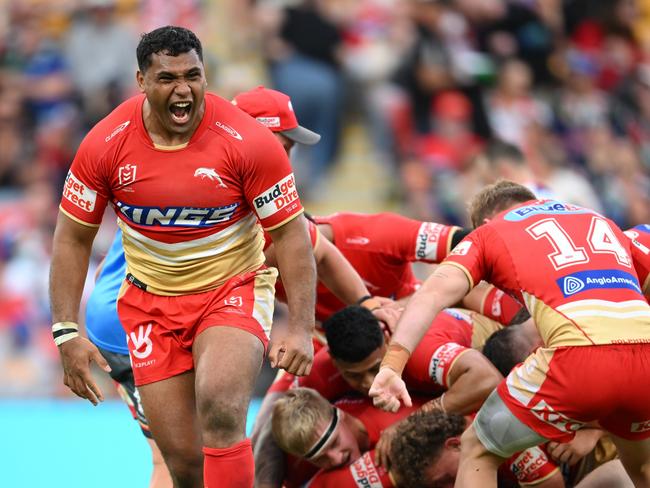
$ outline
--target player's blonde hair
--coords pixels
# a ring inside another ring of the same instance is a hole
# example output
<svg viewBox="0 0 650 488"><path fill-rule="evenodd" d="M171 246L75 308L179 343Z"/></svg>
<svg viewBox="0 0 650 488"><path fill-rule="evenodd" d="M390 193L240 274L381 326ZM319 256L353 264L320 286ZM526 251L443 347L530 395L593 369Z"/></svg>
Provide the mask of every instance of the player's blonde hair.
<svg viewBox="0 0 650 488"><path fill-rule="evenodd" d="M272 433L275 440L281 449L291 454L302 457L312 448L317 436L317 429L321 426L327 425L332 419L332 405L315 390L301 387L287 391L285 395L275 403L272 416Z"/></svg>
<svg viewBox="0 0 650 488"><path fill-rule="evenodd" d="M469 211L472 224L475 229L483 224L486 218L490 218L502 211L518 203L522 203L536 198L533 192L524 186L507 180L500 180L495 183L487 186L472 199L469 206Z"/></svg>

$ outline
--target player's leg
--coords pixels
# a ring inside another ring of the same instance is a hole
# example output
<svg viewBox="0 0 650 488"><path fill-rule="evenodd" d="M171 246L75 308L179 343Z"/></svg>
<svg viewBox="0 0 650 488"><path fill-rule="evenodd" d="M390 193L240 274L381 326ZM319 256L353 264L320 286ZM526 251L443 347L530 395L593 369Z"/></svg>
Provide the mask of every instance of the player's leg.
<svg viewBox="0 0 650 488"><path fill-rule="evenodd" d="M598 467L584 477L576 486L576 488L633 488L634 486L620 460L616 459L603 464Z"/></svg>
<svg viewBox="0 0 650 488"><path fill-rule="evenodd" d="M201 427L204 449L204 477L206 487L243 488L253 487L254 475L253 455L250 440L245 438L246 418L249 404L256 379L261 367L264 354L264 346L258 337L247 331L234 327L220 326L207 328L195 338L193 350L195 361L196 387L196 404Z"/></svg>
<svg viewBox="0 0 650 488"><path fill-rule="evenodd" d="M634 484L638 488L650 488L650 439L634 441L628 440L612 435L612 438L616 446L621 461L626 471Z"/></svg>
<svg viewBox="0 0 650 488"><path fill-rule="evenodd" d="M168 469L161 452L156 443L153 439L149 438L147 441L152 452L152 458L153 466L149 488L173 488L173 483Z"/></svg>
<svg viewBox="0 0 650 488"><path fill-rule="evenodd" d="M194 387L195 376L193 372L188 372L138 387L151 432L168 467L176 488L194 488L203 486L203 476L202 472L203 460L201 449L201 433L196 413L194 398L195 394Z"/></svg>
<svg viewBox="0 0 650 488"><path fill-rule="evenodd" d="M135 386L134 378L129 357L128 355L109 351L99 348L100 352L111 367L111 376L116 382L120 396L130 409L133 417L138 423L151 449L153 467L150 482L150 488L172 488L173 484L166 464L158 447L152 437L146 417L143 408L139 392Z"/></svg>
<svg viewBox="0 0 650 488"><path fill-rule="evenodd" d="M497 469L502 462L513 454L546 441L546 439L521 422L509 409L495 389L490 395L481 408L473 423L463 434L461 438L461 454L455 487L470 488L479 486L488 488L497 486Z"/></svg>

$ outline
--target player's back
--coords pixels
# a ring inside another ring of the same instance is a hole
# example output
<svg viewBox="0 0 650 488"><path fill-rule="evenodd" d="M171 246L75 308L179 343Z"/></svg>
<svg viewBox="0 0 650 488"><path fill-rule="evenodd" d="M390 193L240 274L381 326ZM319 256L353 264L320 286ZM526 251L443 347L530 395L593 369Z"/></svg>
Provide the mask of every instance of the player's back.
<svg viewBox="0 0 650 488"><path fill-rule="evenodd" d="M550 200L539 200L526 203L502 213L480 229L483 242L485 269L491 282L522 298L535 320L546 345L551 347L616 343L650 342L650 308L643 297L632 261L629 241L613 222L591 210Z"/></svg>

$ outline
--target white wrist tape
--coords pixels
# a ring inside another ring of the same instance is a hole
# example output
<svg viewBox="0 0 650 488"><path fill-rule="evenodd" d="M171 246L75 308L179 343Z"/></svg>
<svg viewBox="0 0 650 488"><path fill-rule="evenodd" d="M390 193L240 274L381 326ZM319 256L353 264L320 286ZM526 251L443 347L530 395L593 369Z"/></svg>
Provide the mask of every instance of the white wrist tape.
<svg viewBox="0 0 650 488"><path fill-rule="evenodd" d="M52 332L55 344L58 346L74 338L79 336L78 329L78 324L73 322L58 322L52 325Z"/></svg>

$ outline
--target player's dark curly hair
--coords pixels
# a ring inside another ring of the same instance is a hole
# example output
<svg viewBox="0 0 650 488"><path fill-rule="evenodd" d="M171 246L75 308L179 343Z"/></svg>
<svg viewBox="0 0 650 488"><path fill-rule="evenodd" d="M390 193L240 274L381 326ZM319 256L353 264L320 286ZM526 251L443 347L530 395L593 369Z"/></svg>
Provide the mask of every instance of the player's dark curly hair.
<svg viewBox="0 0 650 488"><path fill-rule="evenodd" d="M201 42L193 32L185 28L176 26L165 26L156 29L148 33L143 34L137 47L136 53L139 70L144 73L152 64L151 55L157 53L161 53L171 56L175 56L195 50L200 60L203 61L203 54Z"/></svg>
<svg viewBox="0 0 650 488"><path fill-rule="evenodd" d="M433 485L423 478L424 473L438 458L447 439L453 437L461 435L465 429L466 422L463 416L455 414L446 414L438 410L426 412L420 410L415 412L399 423L390 447L391 470L396 474L400 486L415 488L429 488Z"/></svg>
<svg viewBox="0 0 650 488"><path fill-rule="evenodd" d="M348 362L358 362L364 360L384 343L384 337L378 319L367 309L361 306L354 305L345 308L331 315L323 324L331 357Z"/></svg>
<svg viewBox="0 0 650 488"><path fill-rule="evenodd" d="M509 374L513 367L522 361L522 354L527 354L519 351L515 339L515 335L518 327L514 325L502 329L492 334L486 341L483 347L482 352L487 358L498 370L505 377Z"/></svg>

